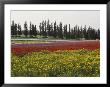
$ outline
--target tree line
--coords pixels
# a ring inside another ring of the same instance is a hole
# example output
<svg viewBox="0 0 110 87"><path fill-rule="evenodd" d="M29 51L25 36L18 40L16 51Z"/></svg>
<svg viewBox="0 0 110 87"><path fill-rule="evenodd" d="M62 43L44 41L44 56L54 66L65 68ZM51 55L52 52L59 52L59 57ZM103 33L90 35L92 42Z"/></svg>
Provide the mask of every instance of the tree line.
<svg viewBox="0 0 110 87"><path fill-rule="evenodd" d="M13 19L11 26L11 36L14 37L23 37L23 36L27 38L28 37L33 38L35 38L33 37L38 38L38 36L42 36L42 38L45 38L52 37L56 39L92 39L90 40L94 39L92 40L96 39L100 39L100 31L99 29L95 29L89 26L90 27L86 27L86 24L84 27L76 25L77 26L71 27L71 25L70 24L66 25L68 24L63 25L61 21L58 25L56 21L54 23L50 23L50 22L51 21L47 20L48 21L44 20L39 24L38 29L35 24L33 24L30 22L29 26L25 20L25 22L23 28L24 29L22 29L20 24L15 23Z"/></svg>

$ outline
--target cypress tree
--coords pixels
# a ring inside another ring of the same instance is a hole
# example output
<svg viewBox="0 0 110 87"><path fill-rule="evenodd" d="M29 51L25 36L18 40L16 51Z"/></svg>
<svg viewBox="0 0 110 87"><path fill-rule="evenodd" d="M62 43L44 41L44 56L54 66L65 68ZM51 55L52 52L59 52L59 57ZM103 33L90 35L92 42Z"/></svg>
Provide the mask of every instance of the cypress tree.
<svg viewBox="0 0 110 87"><path fill-rule="evenodd" d="M22 26L18 24L18 35L21 36L22 34L21 27Z"/></svg>
<svg viewBox="0 0 110 87"><path fill-rule="evenodd" d="M24 34L26 38L28 36L28 32L27 23L25 20L24 29Z"/></svg>
<svg viewBox="0 0 110 87"><path fill-rule="evenodd" d="M58 27L56 26L56 22L55 20L54 27L54 34L53 35L55 39L57 36L57 31ZM56 28L57 28L57 29L56 30Z"/></svg>

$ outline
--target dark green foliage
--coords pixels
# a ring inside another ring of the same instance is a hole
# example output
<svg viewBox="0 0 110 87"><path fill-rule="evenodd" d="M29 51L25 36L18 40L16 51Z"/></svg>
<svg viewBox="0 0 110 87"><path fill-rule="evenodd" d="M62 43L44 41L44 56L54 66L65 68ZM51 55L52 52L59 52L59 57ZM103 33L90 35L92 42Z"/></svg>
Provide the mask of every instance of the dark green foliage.
<svg viewBox="0 0 110 87"><path fill-rule="evenodd" d="M22 34L21 25L18 24L18 31L17 32L20 37Z"/></svg>
<svg viewBox="0 0 110 87"><path fill-rule="evenodd" d="M34 36L36 39L39 34L41 38L45 38L52 37L56 39L84 39L91 40L100 39L100 31L99 29L95 29L90 26L88 27L86 27L86 24L83 28L81 25L81 27L77 25L73 27L69 24L67 27L67 24L63 25L61 21L58 25L56 21L54 23L50 23L49 18L47 21L45 20L42 21L39 26L37 30L37 26L33 24L30 21L29 31L28 28L27 22L24 23L24 29L22 29L20 24L16 24L13 20L11 26L11 34L12 38L13 36L15 37L20 36L18 37L22 36L21 37L24 35L26 37L30 36L31 37L33 38Z"/></svg>
<svg viewBox="0 0 110 87"><path fill-rule="evenodd" d="M25 22L24 27L24 34L26 38L28 35L27 23L28 22Z"/></svg>
<svg viewBox="0 0 110 87"><path fill-rule="evenodd" d="M58 26L56 26L56 22L55 20L54 26L54 30L53 35L55 39L57 36L57 34Z"/></svg>
<svg viewBox="0 0 110 87"><path fill-rule="evenodd" d="M18 24L14 23L14 21L12 21L11 30L11 35L16 37L17 35L17 25Z"/></svg>
<svg viewBox="0 0 110 87"><path fill-rule="evenodd" d="M29 30L30 37L36 37L37 35L37 30L36 25L31 24L31 21L30 23L30 32Z"/></svg>

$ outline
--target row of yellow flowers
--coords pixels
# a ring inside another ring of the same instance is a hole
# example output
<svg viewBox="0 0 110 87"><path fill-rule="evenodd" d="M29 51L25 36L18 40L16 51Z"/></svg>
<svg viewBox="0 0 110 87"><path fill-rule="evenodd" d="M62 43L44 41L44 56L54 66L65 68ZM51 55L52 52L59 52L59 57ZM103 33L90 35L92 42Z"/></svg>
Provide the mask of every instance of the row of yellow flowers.
<svg viewBox="0 0 110 87"><path fill-rule="evenodd" d="M11 74L12 76L27 77L31 77L29 76L36 77L95 77L100 76L100 51L99 49L95 50L91 50L81 49L79 50L65 50L63 51L59 50L54 52L44 51L46 50L39 52L35 52L28 54L27 54L23 56L17 56L12 54L11 61Z"/></svg>

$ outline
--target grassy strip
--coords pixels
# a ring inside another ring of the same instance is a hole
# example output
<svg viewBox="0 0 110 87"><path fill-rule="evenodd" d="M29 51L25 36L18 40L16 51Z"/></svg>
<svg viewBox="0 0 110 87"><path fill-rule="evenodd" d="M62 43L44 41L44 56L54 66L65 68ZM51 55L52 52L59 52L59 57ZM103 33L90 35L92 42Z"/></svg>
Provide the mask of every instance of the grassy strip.
<svg viewBox="0 0 110 87"><path fill-rule="evenodd" d="M51 43L51 42L44 40L12 40L11 43L20 44L30 44L43 43Z"/></svg>

